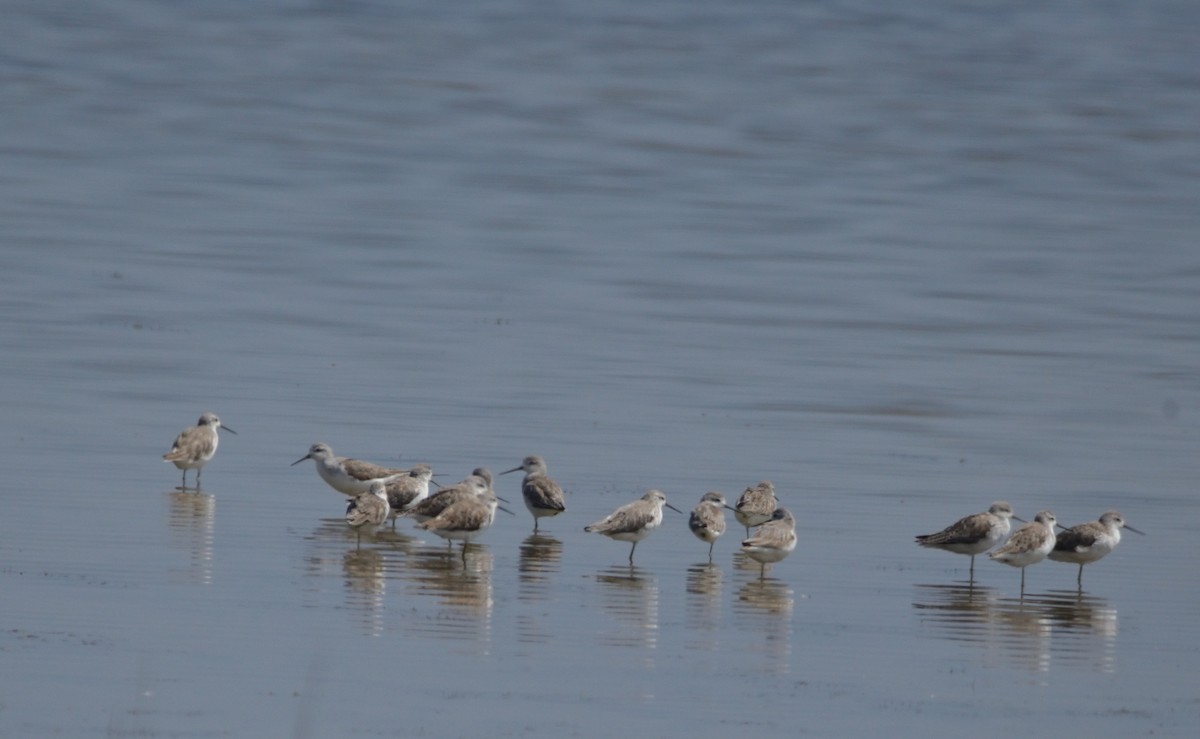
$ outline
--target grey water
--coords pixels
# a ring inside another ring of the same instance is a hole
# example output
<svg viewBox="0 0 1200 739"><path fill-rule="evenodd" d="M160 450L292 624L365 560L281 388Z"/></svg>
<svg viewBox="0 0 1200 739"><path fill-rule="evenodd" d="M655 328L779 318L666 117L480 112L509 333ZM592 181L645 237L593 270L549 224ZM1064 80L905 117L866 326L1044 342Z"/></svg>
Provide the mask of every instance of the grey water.
<svg viewBox="0 0 1200 739"><path fill-rule="evenodd" d="M1200 385L1200 6L1182 2L627 2L390 4L378 2L5 3L0 55L0 451L0 736L909 736L968 725L981 735L1190 736L1197 722ZM346 455L397 466L426 461L449 483L482 465L498 473L537 453L568 492L568 511L533 532L514 473L496 481L510 508L466 555L404 521L357 545L341 517L346 501L297 460L317 440ZM919 549L911 539L1005 498L1024 519L1047 507L1069 526L1118 507L1138 530L1076 583L1076 566L1046 561L1021 572L981 559ZM731 497L767 478L799 520L797 550L763 575L737 551L745 532L732 519L713 556L674 512L635 551L581 529L652 486L686 512L710 489ZM180 472L160 459L177 433L210 409L233 429L203 473L202 491L179 492Z"/></svg>

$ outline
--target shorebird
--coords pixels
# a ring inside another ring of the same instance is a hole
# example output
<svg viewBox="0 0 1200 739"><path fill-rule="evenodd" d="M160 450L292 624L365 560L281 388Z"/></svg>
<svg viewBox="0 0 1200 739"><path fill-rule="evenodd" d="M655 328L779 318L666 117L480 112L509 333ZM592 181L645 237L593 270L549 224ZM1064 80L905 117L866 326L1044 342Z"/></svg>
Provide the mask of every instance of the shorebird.
<svg viewBox="0 0 1200 739"><path fill-rule="evenodd" d="M216 414L209 412L203 412L196 426L188 427L177 436L169 452L163 455L163 460L172 463L183 472L180 490L186 490L186 472L190 469L196 469L195 490L200 491L200 481L201 469L216 453L219 442L218 429L223 429L236 435L235 431L223 425Z"/></svg>
<svg viewBox="0 0 1200 739"><path fill-rule="evenodd" d="M398 516L404 511L417 505L429 496L429 488L433 474L431 467L425 464L417 464L407 474L394 476L385 480L385 487L390 508L389 516L393 522L393 527Z"/></svg>
<svg viewBox="0 0 1200 739"><path fill-rule="evenodd" d="M388 517L390 510L385 484L382 480L375 480L370 483L369 492L360 495L352 498L348 501L345 517L346 521L356 532L356 547L360 545L362 528L366 527L372 532L385 522Z"/></svg>
<svg viewBox="0 0 1200 739"><path fill-rule="evenodd" d="M753 487L748 487L740 496L734 507L735 518L745 527L747 536L749 536L751 527L757 526L771 519L778 505L773 485L770 481L763 480Z"/></svg>
<svg viewBox="0 0 1200 739"><path fill-rule="evenodd" d="M538 531L539 518L555 516L566 511L563 489L553 480L547 476L547 467L544 458L534 455L525 457L521 465L499 474L506 474L518 471L525 471L525 477L522 483L522 494L527 508L534 518L534 532Z"/></svg>
<svg viewBox="0 0 1200 739"><path fill-rule="evenodd" d="M699 503L690 513L688 524L690 531L699 539L710 544L709 557L711 562L713 547L716 540L725 533L726 526L724 509L736 510L727 505L724 495L718 492L708 492L702 496Z"/></svg>
<svg viewBox="0 0 1200 739"><path fill-rule="evenodd" d="M742 541L742 550L746 555L760 563L760 579L765 576L765 564L781 561L796 547L795 520L792 514L785 508L777 508L772 514L769 520L759 525L750 537Z"/></svg>
<svg viewBox="0 0 1200 739"><path fill-rule="evenodd" d="M371 481L408 473L407 469L388 468L365 461L336 456L328 444L318 442L312 445L305 456L294 462L291 467L308 459L315 460L317 473L326 483L339 492L348 496L356 496L369 491Z"/></svg>
<svg viewBox="0 0 1200 739"><path fill-rule="evenodd" d="M465 563L466 557L466 546L490 527L494 521L499 502L493 491L487 487L483 487L478 495L465 497L449 505L436 516L418 523L417 527L433 533L447 540L449 548L453 546L453 540L463 541L462 554Z"/></svg>
<svg viewBox="0 0 1200 739"><path fill-rule="evenodd" d="M1014 515L1012 507L1008 502L998 501L992 504L986 512L973 514L962 518L937 533L916 536L916 542L923 547L935 548L970 556L970 576L973 580L973 568L975 556L987 551L1004 539L1010 531L1011 525L1010 519L1022 520Z"/></svg>
<svg viewBox="0 0 1200 739"><path fill-rule="evenodd" d="M638 542L646 537L661 524L664 506L681 513L667 502L665 494L658 490L650 489L640 499L622 506L605 518L585 527L584 531L598 533L616 540L632 542L629 558L630 565L633 565L633 554Z"/></svg>
<svg viewBox="0 0 1200 739"><path fill-rule="evenodd" d="M1043 561L1055 545L1056 537L1054 531L1056 519L1052 511L1040 511L1031 523L1027 523L1016 531L1004 545L989 554L990 559L1021 569L1021 592L1023 596L1025 579L1025 567Z"/></svg>
<svg viewBox="0 0 1200 739"><path fill-rule="evenodd" d="M485 468L476 468L473 473L458 483L443 488L434 494L400 512L400 516L410 517L419 523L434 518L454 503L475 498L484 494L491 490L492 478L490 471Z"/></svg>
<svg viewBox="0 0 1200 739"><path fill-rule="evenodd" d="M1110 510L1101 515L1098 521L1089 522L1072 527L1058 534L1053 548L1048 555L1051 560L1080 564L1076 583L1082 588L1082 573L1084 565L1100 560L1116 548L1120 542L1122 527L1140 535L1144 533L1126 524L1121 512Z"/></svg>

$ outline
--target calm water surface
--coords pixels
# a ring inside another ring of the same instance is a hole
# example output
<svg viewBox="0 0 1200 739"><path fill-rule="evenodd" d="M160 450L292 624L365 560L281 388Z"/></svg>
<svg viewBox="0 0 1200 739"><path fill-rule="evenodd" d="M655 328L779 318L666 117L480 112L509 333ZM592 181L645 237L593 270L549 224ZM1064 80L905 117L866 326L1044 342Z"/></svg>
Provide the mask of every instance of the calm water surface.
<svg viewBox="0 0 1200 739"><path fill-rule="evenodd" d="M607 1L556 6L507 1L402 10L378 3L8 4L0 66L0 392L5 475L0 491L0 736L545 736L914 735L968 723L983 733L1191 736L1197 720L1200 408L1200 64L1194 3L911 4L881 11L876 3L639 3ZM569 493L568 511L533 535L514 474L496 483L513 508L464 557L405 521L358 546L341 518L345 501L296 460L317 440L344 454L397 465L426 461L449 482L482 465L499 472L539 453ZM912 539L1002 498L1026 518L1047 507L1070 525L1117 506L1139 530L1075 584L1076 566L1049 562L1030 567L1023 599L1017 571L981 559L969 584L966 558L917 548ZM655 486L686 511L709 489L735 495L768 478L800 521L798 549L764 576L736 552L743 531L733 523L711 561L676 513L626 561L628 545L584 533L581 527ZM179 472L159 460L175 433L210 409L231 426L197 493L178 493Z"/></svg>

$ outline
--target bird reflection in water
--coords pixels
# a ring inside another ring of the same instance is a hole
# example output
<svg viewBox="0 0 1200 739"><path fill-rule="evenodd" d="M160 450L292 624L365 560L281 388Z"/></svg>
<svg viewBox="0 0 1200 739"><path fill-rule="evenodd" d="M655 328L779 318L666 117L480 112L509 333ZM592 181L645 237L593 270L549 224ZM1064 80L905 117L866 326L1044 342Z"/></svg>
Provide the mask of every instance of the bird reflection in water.
<svg viewBox="0 0 1200 739"><path fill-rule="evenodd" d="M790 670L792 621L795 593L787 583L771 577L761 577L757 567L747 574L755 575L754 579L748 580L738 589L733 608L738 630L753 640L746 644L747 652L761 654L766 671L776 674L787 674Z"/></svg>
<svg viewBox="0 0 1200 739"><path fill-rule="evenodd" d="M956 642L980 647L987 658L999 656L1006 662L1036 673L1048 673L1054 663L1080 664L1105 672L1115 672L1116 641L1118 632L1118 613L1107 601L1074 591L1054 591L1020 598L1002 597L992 588L964 585L931 584L917 585L913 606L921 626L929 628L934 636Z"/></svg>
<svg viewBox="0 0 1200 739"><path fill-rule="evenodd" d="M525 537L519 548L517 599L523 603L554 601L552 576L560 571L560 563L562 552L562 542L551 536L535 533ZM519 641L527 643L547 643L553 638L556 629L544 622L547 612L542 609L523 609L524 613L517 615L517 635Z"/></svg>
<svg viewBox="0 0 1200 739"><path fill-rule="evenodd" d="M384 630L384 598L386 591L386 568L384 554L375 549L362 549L356 548L344 552L342 562L343 575L347 608L349 612L361 618L361 625L364 633L373 636L380 636Z"/></svg>
<svg viewBox="0 0 1200 739"><path fill-rule="evenodd" d="M601 606L602 611L611 616L617 625L615 630L601 632L598 636L599 644L609 646L635 647L652 650L657 647L660 595L656 577L633 565L616 565L598 572L596 579L600 586L600 595L603 599Z"/></svg>
<svg viewBox="0 0 1200 739"><path fill-rule="evenodd" d="M403 622L406 629L424 635L454 640L480 648L484 654L490 647L491 617L494 603L492 582L493 556L487 545L467 541L462 552L450 552L440 547L423 547L404 558L403 578L409 583L408 592L419 598L409 602L414 612L406 615Z"/></svg>
<svg viewBox="0 0 1200 739"><path fill-rule="evenodd" d="M310 550L309 559L309 569L312 574L329 573L336 570L347 547L354 548L356 544L356 532L347 526L343 517L321 519L317 527L306 538ZM371 549L386 552L395 552L405 555L409 555L421 549L421 541L402 531L393 531L385 527L373 534L370 538L364 537L362 543L363 550ZM389 577L395 577L396 563L388 563Z"/></svg>
<svg viewBox="0 0 1200 739"><path fill-rule="evenodd" d="M563 544L556 538L540 534L531 534L524 539L520 545L518 569L520 581L524 584L544 584L549 575L559 571Z"/></svg>
<svg viewBox="0 0 1200 739"><path fill-rule="evenodd" d="M741 573L751 574L757 577L763 574L763 565L757 561L748 556L744 551L739 548L733 552L732 559L734 572Z"/></svg>
<svg viewBox="0 0 1200 739"><path fill-rule="evenodd" d="M384 530L358 548L354 531L345 525L344 518L322 519L316 529L306 537L305 574L315 582L306 592L311 592L315 598L327 582L340 575L348 611L360 618L363 632L370 635L380 635L385 629L385 593L388 581L400 580L406 560L406 554L418 544L411 537Z"/></svg>
<svg viewBox="0 0 1200 739"><path fill-rule="evenodd" d="M721 599L723 580L723 572L719 566L711 562L693 565L688 568L686 582L687 602L687 633L695 637L689 646L710 651L719 648L719 640L721 616Z"/></svg>
<svg viewBox="0 0 1200 739"><path fill-rule="evenodd" d="M201 492L171 492L168 525L173 544L188 553L188 566L179 573L185 582L208 585L213 581L214 538L216 497L210 494Z"/></svg>

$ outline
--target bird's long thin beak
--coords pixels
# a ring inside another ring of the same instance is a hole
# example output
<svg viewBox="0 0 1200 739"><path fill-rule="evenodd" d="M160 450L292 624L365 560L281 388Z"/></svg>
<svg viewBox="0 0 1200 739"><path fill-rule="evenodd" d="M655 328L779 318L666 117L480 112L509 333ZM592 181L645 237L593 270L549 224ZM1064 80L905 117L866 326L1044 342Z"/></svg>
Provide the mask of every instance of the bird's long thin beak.
<svg viewBox="0 0 1200 739"><path fill-rule="evenodd" d="M736 513L737 509L734 507L727 504L726 503L723 507L727 509Z"/></svg>
<svg viewBox="0 0 1200 739"><path fill-rule="evenodd" d="M311 455L307 455L292 463L288 466L293 466L311 458Z"/></svg>
<svg viewBox="0 0 1200 739"><path fill-rule="evenodd" d="M519 466L512 469L510 469L500 473L498 474L504 475L502 474L507 474L518 471L523 469L523 467Z"/></svg>
<svg viewBox="0 0 1200 739"><path fill-rule="evenodd" d="M221 428L225 429L227 431L235 436L237 436L237 432L230 428L224 424L221 424Z"/></svg>
<svg viewBox="0 0 1200 739"><path fill-rule="evenodd" d="M1123 528L1127 530L1131 531L1140 535L1147 535L1143 532L1126 524Z"/></svg>
<svg viewBox="0 0 1200 739"><path fill-rule="evenodd" d="M682 514L683 512L676 508L674 506L669 503L664 502L664 506L678 513Z"/></svg>
<svg viewBox="0 0 1200 739"><path fill-rule="evenodd" d="M507 503L511 503L508 500L497 495L496 497L500 502Z"/></svg>
<svg viewBox="0 0 1200 739"><path fill-rule="evenodd" d="M1023 523L1027 523L1027 520L1021 518L1014 515L1013 514L1012 518L1017 521Z"/></svg>
<svg viewBox="0 0 1200 739"><path fill-rule="evenodd" d="M515 515L512 511L502 506L497 506L498 510L504 511L510 515Z"/></svg>
<svg viewBox="0 0 1200 739"><path fill-rule="evenodd" d="M1065 531L1070 529L1069 528L1069 527L1064 526L1061 524L1056 522L1055 525L1058 528Z"/></svg>

